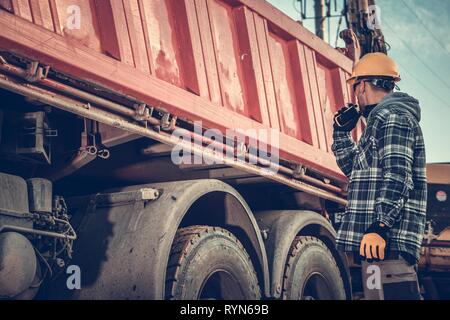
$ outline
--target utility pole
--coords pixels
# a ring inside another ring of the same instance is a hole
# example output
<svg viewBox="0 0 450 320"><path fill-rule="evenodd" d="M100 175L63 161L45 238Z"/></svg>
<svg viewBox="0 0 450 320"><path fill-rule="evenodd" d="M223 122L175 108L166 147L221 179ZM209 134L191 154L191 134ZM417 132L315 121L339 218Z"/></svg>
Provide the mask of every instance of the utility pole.
<svg viewBox="0 0 450 320"><path fill-rule="evenodd" d="M319 38L324 39L324 33L325 27L324 29L325 21L325 0L315 0L314 9L315 7L315 24L316 34Z"/></svg>

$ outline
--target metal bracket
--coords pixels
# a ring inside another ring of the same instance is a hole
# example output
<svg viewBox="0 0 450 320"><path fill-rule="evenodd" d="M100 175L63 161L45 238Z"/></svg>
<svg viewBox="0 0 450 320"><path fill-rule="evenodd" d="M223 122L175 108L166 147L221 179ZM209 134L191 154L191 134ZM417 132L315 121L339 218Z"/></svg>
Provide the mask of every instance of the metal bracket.
<svg viewBox="0 0 450 320"><path fill-rule="evenodd" d="M307 169L304 165L298 164L293 168L294 172L293 174L294 178L299 178L303 177L306 173L306 169Z"/></svg>
<svg viewBox="0 0 450 320"><path fill-rule="evenodd" d="M39 65L39 62L34 61L32 62L31 62L27 69L26 76L25 74L25 79L30 82L36 82L47 78L50 68L49 66L45 66L43 67Z"/></svg>
<svg viewBox="0 0 450 320"><path fill-rule="evenodd" d="M137 121L141 121L146 122L149 117L151 117L151 116L153 112L153 108L149 108L146 104L142 103L140 104L135 104L134 107L136 112L134 118Z"/></svg>
<svg viewBox="0 0 450 320"><path fill-rule="evenodd" d="M110 158L110 156L111 154L109 150L105 148L106 149L100 149L97 154L98 156L99 157L105 160Z"/></svg>
<svg viewBox="0 0 450 320"><path fill-rule="evenodd" d="M159 191L159 190L152 188L143 188L139 190L141 194L141 196L140 194L142 200L149 201L158 199L160 194Z"/></svg>
<svg viewBox="0 0 450 320"><path fill-rule="evenodd" d="M101 135L98 131L94 135L94 142L98 149L97 154L98 157L106 160L107 159L109 158L111 154L109 150L103 145Z"/></svg>
<svg viewBox="0 0 450 320"><path fill-rule="evenodd" d="M160 121L161 125L161 129L164 131L169 131L171 126L170 115L171 117L170 113L163 113L162 117Z"/></svg>
<svg viewBox="0 0 450 320"><path fill-rule="evenodd" d="M109 150L105 148L100 149L96 147L98 146L92 145L90 145L83 148L80 150L86 152L90 155L99 157L106 160L106 159L110 158L111 154Z"/></svg>
<svg viewBox="0 0 450 320"><path fill-rule="evenodd" d="M425 239L427 244L429 245L431 242L437 238L437 235L434 234L433 226L433 222L434 221L430 220L426 222L426 228L427 232L425 234L424 239Z"/></svg>
<svg viewBox="0 0 450 320"><path fill-rule="evenodd" d="M160 128L163 132L164 131L170 132L175 130L176 128L177 116L171 115L170 113L164 112L163 114L162 112L162 117L160 121Z"/></svg>
<svg viewBox="0 0 450 320"><path fill-rule="evenodd" d="M268 238L269 233L269 229L261 229L261 235L264 240L267 240Z"/></svg>
<svg viewBox="0 0 450 320"><path fill-rule="evenodd" d="M99 158L106 159L110 158L111 154L109 150L102 144L102 140L101 135L95 128L96 124L91 122L93 120L85 120L84 134L85 136L83 146L80 151L85 151L89 154L93 156L98 156Z"/></svg>
<svg viewBox="0 0 450 320"><path fill-rule="evenodd" d="M48 129L46 130L45 131L45 136L48 137L58 137L58 130L56 129Z"/></svg>
<svg viewBox="0 0 450 320"><path fill-rule="evenodd" d="M235 139L235 143L234 148L235 156L239 158L240 157L244 157L249 153L249 149L246 143L242 141L237 141L239 140Z"/></svg>

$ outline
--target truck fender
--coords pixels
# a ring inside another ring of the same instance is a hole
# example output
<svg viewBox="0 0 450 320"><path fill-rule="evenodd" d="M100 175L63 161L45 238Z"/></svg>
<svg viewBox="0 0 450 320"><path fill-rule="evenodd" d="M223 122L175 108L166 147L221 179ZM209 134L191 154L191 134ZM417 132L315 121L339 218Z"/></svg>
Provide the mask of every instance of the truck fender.
<svg viewBox="0 0 450 320"><path fill-rule="evenodd" d="M272 298L280 298L282 293L283 275L288 253L291 245L297 235L309 235L317 237L324 241L327 246L333 254L340 269L346 290L347 294L347 298L351 299L350 277L347 262L344 256L335 249L335 244L336 232L330 222L322 216L314 211L302 210L270 210L256 212L255 215L260 228L265 236L265 243L269 262L270 282L271 287L270 292ZM307 229L315 231L303 234ZM306 227L314 227L312 229Z"/></svg>
<svg viewBox="0 0 450 320"><path fill-rule="evenodd" d="M65 292L71 299L164 299L167 263L176 232L191 207L204 196L213 194L223 198L224 209L212 207L208 215L219 215L223 212L224 225L242 232L241 238L237 235L248 251L258 274L259 280L268 295L269 281L268 264L264 243L255 218L242 196L231 186L219 180L209 179L157 183L141 185L109 190L104 192L117 194L147 188L157 189L160 197L149 202L137 201L121 204L102 206L93 202L86 208L78 230L79 238L75 246L73 264L79 265L83 273L82 290ZM65 290L56 293L60 296ZM60 288L65 286L61 283Z"/></svg>

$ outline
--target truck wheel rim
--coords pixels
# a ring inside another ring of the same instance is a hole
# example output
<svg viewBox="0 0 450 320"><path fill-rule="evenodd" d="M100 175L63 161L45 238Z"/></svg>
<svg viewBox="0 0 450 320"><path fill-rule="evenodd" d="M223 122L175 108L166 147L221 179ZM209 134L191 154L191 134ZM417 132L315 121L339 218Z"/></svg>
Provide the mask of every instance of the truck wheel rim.
<svg viewBox="0 0 450 320"><path fill-rule="evenodd" d="M331 300L332 298L330 287L327 280L321 273L317 272L312 272L308 277L303 287L301 297L302 300Z"/></svg>
<svg viewBox="0 0 450 320"><path fill-rule="evenodd" d="M223 270L216 270L207 277L203 283L199 292L199 300L227 300L236 299L238 300L246 298L243 290L240 284L236 278L232 274L227 271Z"/></svg>

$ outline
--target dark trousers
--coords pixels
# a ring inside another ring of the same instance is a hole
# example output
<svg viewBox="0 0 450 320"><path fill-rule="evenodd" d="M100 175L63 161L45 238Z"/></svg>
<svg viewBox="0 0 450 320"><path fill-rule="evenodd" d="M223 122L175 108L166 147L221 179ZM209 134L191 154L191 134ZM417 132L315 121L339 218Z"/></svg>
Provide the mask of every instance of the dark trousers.
<svg viewBox="0 0 450 320"><path fill-rule="evenodd" d="M387 256L385 260L376 262L375 261L369 262L365 260L359 261L359 254L346 252L346 256L351 259L357 264L361 263L362 280L362 284L364 291L364 300L421 300L420 290L417 273L417 264L412 264L408 261L399 252L392 252Z"/></svg>

